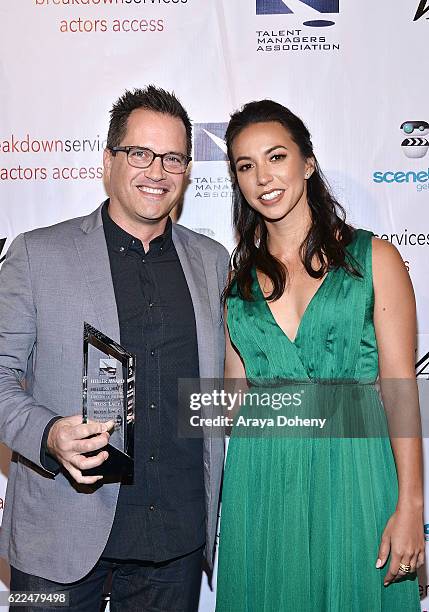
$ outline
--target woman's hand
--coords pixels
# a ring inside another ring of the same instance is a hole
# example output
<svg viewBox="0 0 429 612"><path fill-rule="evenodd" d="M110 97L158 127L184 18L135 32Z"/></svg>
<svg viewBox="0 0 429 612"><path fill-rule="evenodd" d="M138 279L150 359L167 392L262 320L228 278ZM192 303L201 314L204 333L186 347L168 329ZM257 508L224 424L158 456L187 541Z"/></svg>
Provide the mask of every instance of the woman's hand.
<svg viewBox="0 0 429 612"><path fill-rule="evenodd" d="M402 578L408 573L412 573L424 563L424 553L425 545L423 533L423 519L421 510L411 509L408 508L404 509L397 509L388 521L383 533L381 540L376 567L380 568L384 566L390 554L390 565L384 581L384 586L387 586L396 580ZM400 569L400 563L410 567L410 572L405 572Z"/></svg>

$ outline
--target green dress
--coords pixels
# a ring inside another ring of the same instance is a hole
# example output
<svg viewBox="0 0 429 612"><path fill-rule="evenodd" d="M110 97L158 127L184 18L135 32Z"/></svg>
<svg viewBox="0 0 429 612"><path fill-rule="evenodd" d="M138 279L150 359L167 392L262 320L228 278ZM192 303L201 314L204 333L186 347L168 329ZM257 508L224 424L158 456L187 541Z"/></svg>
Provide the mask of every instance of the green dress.
<svg viewBox="0 0 429 612"><path fill-rule="evenodd" d="M223 488L216 612L418 612L420 608L417 582L413 576L385 588L382 583L390 561L380 570L375 568L380 539L387 521L395 509L398 492L395 464L385 425L384 412L374 385L378 372L378 355L373 319L374 302L371 261L371 233L358 229L348 249L363 277L352 276L341 269L329 272L305 311L294 341L290 340L277 324L263 296L254 271L253 302L247 302L234 295L228 299L228 327L232 341L242 357L249 381L289 379L289 391L304 390L313 402L286 407L289 416L309 416L318 410L326 415L331 409L332 388L324 393L331 381L357 382L361 391L343 395L335 405L347 409L347 397L354 406L359 405L357 422L376 434L363 436L358 427L353 437L309 434L303 427L289 428L286 436L283 428L264 428L234 427L228 449ZM273 408L253 408L244 403L239 415L255 417L258 410L266 416Z"/></svg>

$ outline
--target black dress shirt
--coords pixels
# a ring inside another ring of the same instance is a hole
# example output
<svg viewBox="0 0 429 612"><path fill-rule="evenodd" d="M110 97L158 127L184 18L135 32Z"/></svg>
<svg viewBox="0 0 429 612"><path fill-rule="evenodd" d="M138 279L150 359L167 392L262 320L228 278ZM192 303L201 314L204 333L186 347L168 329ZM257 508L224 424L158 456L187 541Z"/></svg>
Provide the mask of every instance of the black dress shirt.
<svg viewBox="0 0 429 612"><path fill-rule="evenodd" d="M199 373L195 318L191 297L177 253L172 240L172 224L169 218L163 234L150 242L148 252L144 251L142 242L126 232L113 222L108 213L108 201L101 210L108 251L119 319L121 342L125 349L136 355L136 412L134 452L135 458L134 483L121 485L114 522L103 556L124 559L163 561L191 552L205 543L205 507L202 439L180 439L177 434L178 378L198 378Z"/></svg>

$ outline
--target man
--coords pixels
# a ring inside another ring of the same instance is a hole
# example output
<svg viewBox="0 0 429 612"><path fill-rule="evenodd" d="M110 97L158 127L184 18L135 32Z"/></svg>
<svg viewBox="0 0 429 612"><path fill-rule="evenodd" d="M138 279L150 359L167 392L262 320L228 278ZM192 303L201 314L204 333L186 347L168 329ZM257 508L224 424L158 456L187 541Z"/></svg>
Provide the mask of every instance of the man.
<svg viewBox="0 0 429 612"><path fill-rule="evenodd" d="M0 439L14 451L9 477L0 543L0 551L11 564L11 590L69 592L71 610L94 612L98 610L106 574L112 572L111 611L188 611L197 610L204 545L207 561L212 564L223 456L223 440L206 431L204 440L177 437L177 378L212 378L222 376L224 352L220 298L227 270L228 254L220 244L171 222L169 215L183 194L191 149L191 126L187 113L174 95L150 85L146 89L127 92L113 105L104 162L105 179L110 199L90 215L20 235L10 247L0 278ZM83 475L84 470L100 466L107 458L106 446L112 422L82 424L81 409L82 335L85 320L136 355L135 475L133 484L107 483L99 476Z"/></svg>

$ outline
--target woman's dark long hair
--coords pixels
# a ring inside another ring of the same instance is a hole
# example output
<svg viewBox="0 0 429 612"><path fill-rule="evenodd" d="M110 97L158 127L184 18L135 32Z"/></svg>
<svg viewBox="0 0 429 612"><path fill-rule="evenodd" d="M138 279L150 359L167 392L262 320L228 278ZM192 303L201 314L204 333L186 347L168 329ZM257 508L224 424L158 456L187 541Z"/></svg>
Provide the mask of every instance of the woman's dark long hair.
<svg viewBox="0 0 429 612"><path fill-rule="evenodd" d="M226 131L226 142L231 171L235 178L233 190L233 224L239 240L231 258L231 271L230 280L224 292L224 300L232 294L233 287L243 299L249 300L253 299L251 290L252 280L251 270L254 266L261 271L272 281L273 289L267 300L275 300L281 297L285 289L287 281L287 271L283 263L270 254L267 245L267 229L262 215L249 206L239 187L232 152L232 146L235 139L242 130L252 124L264 122L277 122L285 128L298 146L303 159L313 158L314 162L314 170L307 182L307 196L312 221L309 231L300 248L300 256L307 273L314 278L322 278L330 268L343 268L356 276L362 276L346 252L346 247L352 241L354 229L345 222L345 210L335 199L314 155L310 133L302 121L287 108L271 100L262 100L248 103L232 115ZM317 265L313 267L315 260Z"/></svg>

